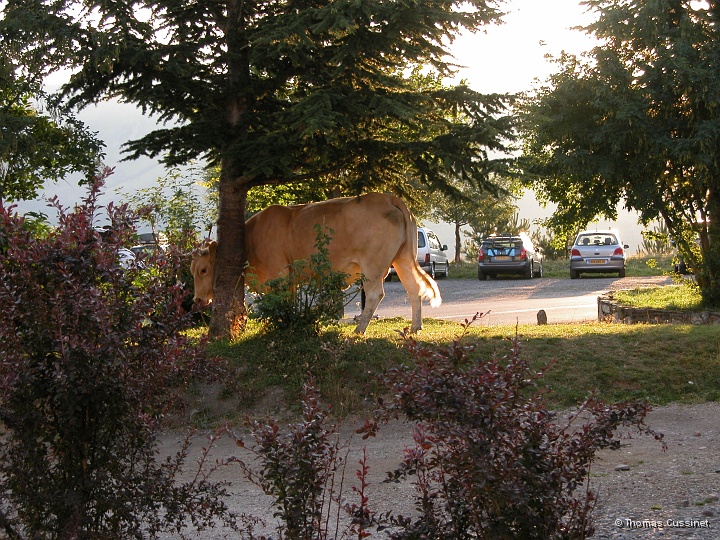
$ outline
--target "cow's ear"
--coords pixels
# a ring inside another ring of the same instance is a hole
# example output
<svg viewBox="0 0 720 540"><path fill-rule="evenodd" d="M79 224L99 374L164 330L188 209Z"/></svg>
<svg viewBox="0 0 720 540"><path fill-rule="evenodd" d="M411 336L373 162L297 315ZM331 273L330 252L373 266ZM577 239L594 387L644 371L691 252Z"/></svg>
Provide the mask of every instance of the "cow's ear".
<svg viewBox="0 0 720 540"><path fill-rule="evenodd" d="M207 246L209 254L214 257L216 253L217 249L217 242L215 241L210 241Z"/></svg>

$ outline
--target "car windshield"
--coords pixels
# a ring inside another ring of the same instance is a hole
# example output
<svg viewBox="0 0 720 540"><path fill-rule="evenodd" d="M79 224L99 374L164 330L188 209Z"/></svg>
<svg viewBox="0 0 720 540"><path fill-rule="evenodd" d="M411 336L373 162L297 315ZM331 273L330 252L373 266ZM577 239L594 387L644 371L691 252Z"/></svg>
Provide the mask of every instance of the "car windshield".
<svg viewBox="0 0 720 540"><path fill-rule="evenodd" d="M591 234L583 234L579 235L576 241L576 245L584 246L595 245L618 245L618 241L616 237L612 234L602 233L595 233Z"/></svg>
<svg viewBox="0 0 720 540"><path fill-rule="evenodd" d="M523 246L522 240L518 239L506 238L497 238L499 239L486 240L483 245L485 249L505 249L522 248Z"/></svg>

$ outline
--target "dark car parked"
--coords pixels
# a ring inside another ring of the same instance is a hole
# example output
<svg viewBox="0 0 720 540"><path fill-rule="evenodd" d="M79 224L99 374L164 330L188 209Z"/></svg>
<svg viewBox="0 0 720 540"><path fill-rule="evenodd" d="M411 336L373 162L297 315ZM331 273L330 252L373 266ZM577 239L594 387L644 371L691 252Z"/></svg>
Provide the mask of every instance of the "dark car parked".
<svg viewBox="0 0 720 540"><path fill-rule="evenodd" d="M495 277L499 274L518 274L523 276L527 279L534 277L542 277L543 272L542 259L542 254L536 249L528 235L524 233L516 235L500 235L490 236L484 239L480 247L478 257L478 279L484 280L488 277Z"/></svg>

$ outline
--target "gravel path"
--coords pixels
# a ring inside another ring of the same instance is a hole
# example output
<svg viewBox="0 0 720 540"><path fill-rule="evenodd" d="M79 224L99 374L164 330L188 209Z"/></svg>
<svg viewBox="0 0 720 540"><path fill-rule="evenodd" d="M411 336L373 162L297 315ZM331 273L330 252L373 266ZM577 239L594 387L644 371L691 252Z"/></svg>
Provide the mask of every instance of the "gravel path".
<svg viewBox="0 0 720 540"><path fill-rule="evenodd" d="M692 406L673 405L656 409L648 415L647 425L664 434L668 449L663 451L660 444L650 437L628 438L618 451L604 451L599 455L591 474L591 486L600 495L595 513L596 533L594 538L619 540L680 538L693 540L720 539L720 403ZM404 446L411 443L410 426L399 423L384 427L378 437L363 442L358 437L351 442L351 452L348 458L348 475L354 482L354 472L364 446L366 448L370 470L370 502L374 509L406 513L412 509L412 487L408 484L382 484L386 471L393 470L401 457ZM233 510L265 519L268 525L266 532L273 534L274 523L269 499L245 481L238 467L229 467L223 470L223 478L232 483L229 504ZM223 439L212 453L216 458L237 455L240 450L228 439ZM201 533L195 537L205 539L238 538L236 534L215 529ZM166 451L170 451L177 446L178 436L168 435L163 438Z"/></svg>
<svg viewBox="0 0 720 540"><path fill-rule="evenodd" d="M617 452L602 452L592 474L592 484L600 495L596 516L597 533L595 537L603 539L677 538L692 539L720 539L720 404L713 403L696 406L671 406L660 408L650 413L647 422L652 428L663 433L668 449L663 453L655 441L645 437L630 440Z"/></svg>

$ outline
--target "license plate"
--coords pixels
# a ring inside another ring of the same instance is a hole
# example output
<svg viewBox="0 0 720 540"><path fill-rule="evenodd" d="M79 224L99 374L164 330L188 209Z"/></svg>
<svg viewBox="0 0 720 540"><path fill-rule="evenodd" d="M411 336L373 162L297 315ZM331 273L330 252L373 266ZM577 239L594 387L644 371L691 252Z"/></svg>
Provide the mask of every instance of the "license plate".
<svg viewBox="0 0 720 540"><path fill-rule="evenodd" d="M587 262L590 264L605 264L608 262L604 259L591 259Z"/></svg>
<svg viewBox="0 0 720 540"><path fill-rule="evenodd" d="M495 256L494 259L496 261L507 261L511 260L511 257L509 256Z"/></svg>

